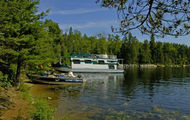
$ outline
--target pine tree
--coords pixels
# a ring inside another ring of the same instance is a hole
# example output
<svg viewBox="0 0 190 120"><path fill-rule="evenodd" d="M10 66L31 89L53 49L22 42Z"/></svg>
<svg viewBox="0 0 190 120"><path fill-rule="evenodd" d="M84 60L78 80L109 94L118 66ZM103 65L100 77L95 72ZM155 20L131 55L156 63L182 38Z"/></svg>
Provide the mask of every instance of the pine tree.
<svg viewBox="0 0 190 120"><path fill-rule="evenodd" d="M0 32L1 36L0 43L2 51L1 56L1 60L3 64L8 66L4 72L11 70L12 77L8 77L11 79L13 78L15 86L18 86L20 81L19 81L21 70L22 68L27 66L28 61L32 58L33 60L34 53L39 55L39 51L38 53L32 52L41 45L36 43L43 43L38 41L42 40L37 35L37 34L41 29L42 31L43 23L39 20L45 16L45 13L43 12L40 14L36 14L37 12L37 4L39 4L39 1L33 0L35 1L21 0L16 0L14 1L1 1L0 4L0 16L1 14L0 21Z"/></svg>
<svg viewBox="0 0 190 120"><path fill-rule="evenodd" d="M156 46L154 34L151 34L150 42L150 46L151 54L152 63L156 63L156 50L155 52Z"/></svg>

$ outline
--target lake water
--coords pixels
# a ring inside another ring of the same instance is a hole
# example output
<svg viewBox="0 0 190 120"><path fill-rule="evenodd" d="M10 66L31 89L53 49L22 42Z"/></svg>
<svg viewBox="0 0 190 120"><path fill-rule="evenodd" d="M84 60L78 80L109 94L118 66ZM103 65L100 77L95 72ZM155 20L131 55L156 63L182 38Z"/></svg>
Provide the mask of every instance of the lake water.
<svg viewBox="0 0 190 120"><path fill-rule="evenodd" d="M55 118L57 120L63 118L71 120L124 120L128 119L137 120L156 120L177 119L181 120L190 119L190 68L156 68L154 69L130 69L126 70L125 74L82 74L87 80L86 84L78 85L57 86L47 85L41 85L35 84L32 89L32 94L36 97L41 97L45 99L50 96L53 99L48 102L56 109Z"/></svg>

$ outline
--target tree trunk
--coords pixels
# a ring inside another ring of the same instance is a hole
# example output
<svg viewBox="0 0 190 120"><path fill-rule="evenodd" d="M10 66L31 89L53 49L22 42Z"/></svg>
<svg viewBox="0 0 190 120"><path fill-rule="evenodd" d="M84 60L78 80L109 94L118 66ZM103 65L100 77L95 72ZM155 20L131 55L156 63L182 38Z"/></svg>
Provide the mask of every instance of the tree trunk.
<svg viewBox="0 0 190 120"><path fill-rule="evenodd" d="M19 81L20 76L21 64L21 56L19 55L17 60L17 64L16 77L14 85L17 87L19 86L20 80Z"/></svg>

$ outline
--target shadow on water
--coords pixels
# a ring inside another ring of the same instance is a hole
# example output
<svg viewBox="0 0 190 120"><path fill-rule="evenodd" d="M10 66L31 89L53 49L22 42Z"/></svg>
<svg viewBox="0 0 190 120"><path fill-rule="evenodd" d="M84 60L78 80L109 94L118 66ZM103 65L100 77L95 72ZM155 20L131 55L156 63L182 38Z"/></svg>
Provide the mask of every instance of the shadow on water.
<svg viewBox="0 0 190 120"><path fill-rule="evenodd" d="M128 91L134 90L138 85L143 85L144 87L148 87L150 91L154 89L154 86L161 85L166 85L166 86L171 84L175 82L183 83L188 82L190 82L188 79L189 79L188 77L190 76L190 69L188 68L169 68L165 67L167 68L156 68L150 69L146 68L144 69L140 69L136 68L128 69L125 71L123 84L124 88L128 89ZM187 80L184 80L185 79Z"/></svg>
<svg viewBox="0 0 190 120"><path fill-rule="evenodd" d="M184 94L185 91L183 90L189 90L190 78L190 69L188 68L166 68L143 69L135 69L137 68L132 69L128 69L125 71L124 80L122 85L123 87L123 91L125 91L125 95L132 98L137 99L135 96L139 96L139 93L143 94L147 96L151 99L155 99L154 96L154 95L158 97L158 96L162 97L163 95L161 94L167 94L177 98L180 96L180 92L182 92Z"/></svg>

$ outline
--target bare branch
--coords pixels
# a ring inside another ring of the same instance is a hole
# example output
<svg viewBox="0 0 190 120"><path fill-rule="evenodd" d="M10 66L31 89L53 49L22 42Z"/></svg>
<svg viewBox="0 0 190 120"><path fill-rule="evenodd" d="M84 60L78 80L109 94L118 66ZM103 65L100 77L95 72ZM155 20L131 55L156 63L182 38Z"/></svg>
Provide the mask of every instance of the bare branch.
<svg viewBox="0 0 190 120"><path fill-rule="evenodd" d="M143 34L152 34L154 31L156 35L162 37L166 35L177 36L181 36L189 34L190 28L190 1L188 0L129 0L100 0L102 6L116 8L118 12L118 17L120 21L120 27L113 30L116 32L120 32L124 34L126 34L130 32L135 29L139 29Z"/></svg>

